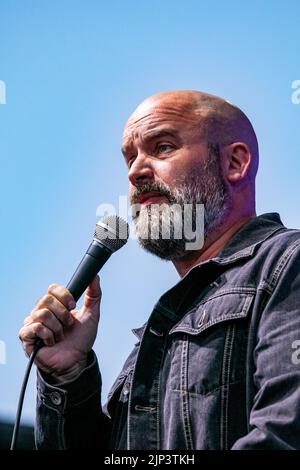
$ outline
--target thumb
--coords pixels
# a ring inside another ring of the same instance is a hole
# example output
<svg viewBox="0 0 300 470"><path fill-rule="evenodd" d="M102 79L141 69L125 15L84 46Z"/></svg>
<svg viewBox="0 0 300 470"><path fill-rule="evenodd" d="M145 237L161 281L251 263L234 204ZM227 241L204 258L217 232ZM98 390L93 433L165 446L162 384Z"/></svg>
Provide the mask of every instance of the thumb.
<svg viewBox="0 0 300 470"><path fill-rule="evenodd" d="M96 310L98 311L102 294L100 286L100 279L98 275L97 274L91 283L87 288L84 300L84 308L88 308L90 310Z"/></svg>

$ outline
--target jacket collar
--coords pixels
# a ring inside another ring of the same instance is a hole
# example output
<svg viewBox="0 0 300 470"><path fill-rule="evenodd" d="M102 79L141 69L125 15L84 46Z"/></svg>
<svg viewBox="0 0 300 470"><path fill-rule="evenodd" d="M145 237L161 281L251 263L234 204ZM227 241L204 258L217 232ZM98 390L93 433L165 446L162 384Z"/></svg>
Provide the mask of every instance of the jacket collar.
<svg viewBox="0 0 300 470"><path fill-rule="evenodd" d="M222 263L228 263L244 257L253 256L255 249L276 232L285 228L282 222L279 214L274 212L275 213L266 213L253 218L238 231L232 238L217 257L213 259Z"/></svg>

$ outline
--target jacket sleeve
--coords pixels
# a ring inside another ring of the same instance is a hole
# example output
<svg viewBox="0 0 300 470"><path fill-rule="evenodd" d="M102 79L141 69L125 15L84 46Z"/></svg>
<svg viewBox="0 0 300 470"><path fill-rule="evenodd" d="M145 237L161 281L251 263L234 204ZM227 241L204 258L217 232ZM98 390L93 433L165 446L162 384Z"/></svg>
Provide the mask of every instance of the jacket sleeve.
<svg viewBox="0 0 300 470"><path fill-rule="evenodd" d="M101 402L101 377L96 356L91 351L88 365L75 380L56 385L48 383L47 378L38 369L37 376L37 408L35 432L36 448L53 450L64 449L108 449L108 445L110 433L110 418L102 411Z"/></svg>
<svg viewBox="0 0 300 470"><path fill-rule="evenodd" d="M300 239L296 243L292 244L279 261L267 286L269 293L269 298L263 310L257 331L257 339L254 351L254 362L255 366L253 379L256 393L254 397L250 413L249 428L248 434L236 441L231 450L277 449L288 450L300 449L300 249Z"/></svg>

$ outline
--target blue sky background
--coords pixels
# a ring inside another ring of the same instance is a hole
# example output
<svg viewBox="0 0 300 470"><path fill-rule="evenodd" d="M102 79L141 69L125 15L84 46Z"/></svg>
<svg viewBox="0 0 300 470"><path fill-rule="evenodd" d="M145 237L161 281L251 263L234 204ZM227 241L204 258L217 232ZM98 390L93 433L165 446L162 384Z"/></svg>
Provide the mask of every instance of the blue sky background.
<svg viewBox="0 0 300 470"><path fill-rule="evenodd" d="M299 30L300 4L299 0L252 2L225 1L203 2L198 0L104 1L58 1L0 0L0 79L6 83L6 105L0 105L1 211L1 303L0 340L6 343L7 364L0 364L0 418L14 418L26 360L17 336L23 320L52 282L66 284L90 241L96 220L96 209L102 202L118 205L118 196L127 194L127 171L120 152L122 129L127 118L141 100L155 92L177 89L197 89L221 96L241 107L252 121L260 143L261 162L257 185L257 212L279 211L286 226L300 228L299 206L300 182L300 106L292 103L292 82L300 78ZM95 347L102 371L104 397L136 340L131 330L145 322L159 296L179 279L172 265L143 252L132 239L126 248L114 255L101 272L103 296L101 322ZM24 421L32 422L35 410L35 371L30 381L24 407Z"/></svg>

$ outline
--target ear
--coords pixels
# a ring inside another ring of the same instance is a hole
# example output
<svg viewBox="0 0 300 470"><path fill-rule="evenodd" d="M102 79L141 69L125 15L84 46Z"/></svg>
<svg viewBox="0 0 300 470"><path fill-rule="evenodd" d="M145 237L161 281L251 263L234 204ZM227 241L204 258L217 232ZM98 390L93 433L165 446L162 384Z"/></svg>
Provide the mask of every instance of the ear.
<svg viewBox="0 0 300 470"><path fill-rule="evenodd" d="M225 173L229 182L234 183L245 180L247 178L249 171L252 158L249 148L245 143L239 142L235 142L235 143L228 145L225 150Z"/></svg>

